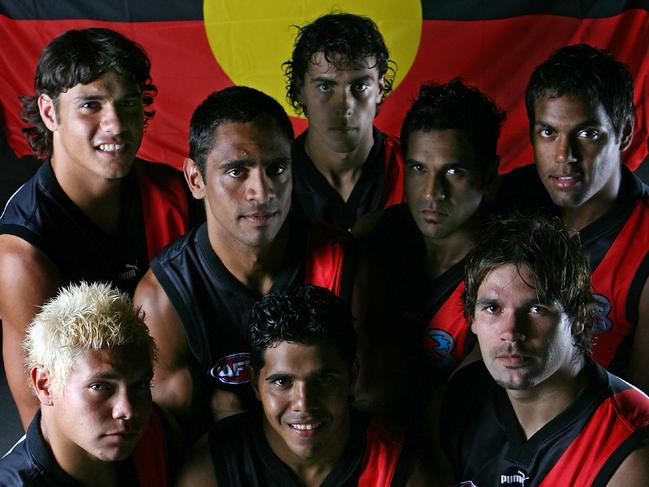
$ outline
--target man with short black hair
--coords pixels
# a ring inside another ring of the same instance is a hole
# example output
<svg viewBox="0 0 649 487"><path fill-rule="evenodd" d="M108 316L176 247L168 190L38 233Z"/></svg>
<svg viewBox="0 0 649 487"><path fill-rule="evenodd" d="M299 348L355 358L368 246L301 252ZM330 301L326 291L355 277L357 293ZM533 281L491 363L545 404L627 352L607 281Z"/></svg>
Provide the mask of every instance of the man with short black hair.
<svg viewBox="0 0 649 487"><path fill-rule="evenodd" d="M596 316L596 303L591 292L589 265L579 242L558 219L514 217L492 222L468 257L465 274L464 311L478 340L483 360L460 369L452 378L446 390L439 420L442 449L451 461L453 482L460 485L550 485L643 486L649 484L649 398L639 390L603 369L589 357Z"/></svg>
<svg viewBox="0 0 649 487"><path fill-rule="evenodd" d="M207 485L257 485L285 487L303 485L366 485L370 486L435 485L404 443L403 434L384 421L367 417L353 411L350 405L355 369L355 339L352 318L346 305L333 294L325 289L310 285L300 285L285 292L268 294L255 305L251 314L249 336L251 347L251 382L263 409L227 418L216 425L194 451L181 473L181 485L196 485L199 480Z"/></svg>
<svg viewBox="0 0 649 487"><path fill-rule="evenodd" d="M291 59L284 64L287 81L287 97L297 112L305 114L309 121L308 129L297 138L294 153L294 207L308 215L349 230L361 215L403 201L403 165L398 140L381 132L372 125L379 106L392 89L394 71L385 42L375 23L369 18L346 13L327 14L299 29Z"/></svg>
<svg viewBox="0 0 649 487"><path fill-rule="evenodd" d="M622 164L623 153L630 145L634 128L633 79L627 67L608 53L592 46L582 44L563 47L557 50L532 73L526 92L526 103L536 167L525 167L508 175L503 189L504 197L515 200L519 206L546 207L550 213L560 215L565 224L580 232L582 244L588 253L592 272L592 281L599 312L593 356L597 362L646 391L649 390L649 226L648 187Z"/></svg>
<svg viewBox="0 0 649 487"><path fill-rule="evenodd" d="M185 176L194 197L204 201L206 222L167 247L152 261L150 270L138 286L134 300L145 309L147 322L160 350L153 395L157 403L173 412L188 431L202 434L213 421L246 409L255 402L247 371L249 348L246 339L248 316L255 301L268 292L283 289L297 282L313 282L346 296L350 291L345 253L347 235L315 224L290 211L292 181L291 166L292 125L281 105L266 94L251 88L236 86L212 93L196 109L190 122L190 153L184 164Z"/></svg>
<svg viewBox="0 0 649 487"><path fill-rule="evenodd" d="M32 178L13 195L0 217L0 314L3 330L3 359L8 382L25 428L29 423L38 405L27 389L22 365L23 352L19 345L23 338L25 328L44 301L53 296L61 286L82 280L110 282L130 294L148 267L149 262L165 244L184 233L189 223L189 203L185 186L177 170L163 164L152 164L136 158L146 123L154 115L150 107L157 90L150 79L150 62L142 47L115 31L100 28L67 31L50 42L39 58L35 78L35 95L23 98L23 117L31 126L24 130L35 154L47 159Z"/></svg>

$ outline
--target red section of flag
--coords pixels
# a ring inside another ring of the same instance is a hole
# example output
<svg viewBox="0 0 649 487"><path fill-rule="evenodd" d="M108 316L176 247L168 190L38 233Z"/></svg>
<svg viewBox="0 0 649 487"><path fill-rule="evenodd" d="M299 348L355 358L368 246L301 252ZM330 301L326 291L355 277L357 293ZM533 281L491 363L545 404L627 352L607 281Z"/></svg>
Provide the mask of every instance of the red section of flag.
<svg viewBox="0 0 649 487"><path fill-rule="evenodd" d="M491 95L508 114L500 144L501 172L533 161L528 139L528 124L523 101L525 87L531 71L555 49L563 45L584 42L606 48L628 64L636 81L636 129L633 145L626 153L626 163L634 169L647 155L647 140L649 121L649 61L646 47L649 43L649 13L645 10L628 10L613 17L597 19L582 19L540 15L478 21L456 21L424 20L418 56L405 79L383 105L376 123L383 131L398 135L402 119L421 83L430 80L444 82L458 75ZM0 16L0 98L5 110L11 144L19 155L27 153L28 149L20 133L19 104L16 96L31 93L35 64L40 51L55 36L68 29L98 26L113 28L143 45L151 57L153 79L160 92L155 103L156 114L147 131L140 153L144 159L167 162L179 168L186 153L188 124L193 109L212 91L232 84L212 55L202 21L115 23L79 20L67 21L16 21ZM305 121L296 120L297 133L305 127Z"/></svg>

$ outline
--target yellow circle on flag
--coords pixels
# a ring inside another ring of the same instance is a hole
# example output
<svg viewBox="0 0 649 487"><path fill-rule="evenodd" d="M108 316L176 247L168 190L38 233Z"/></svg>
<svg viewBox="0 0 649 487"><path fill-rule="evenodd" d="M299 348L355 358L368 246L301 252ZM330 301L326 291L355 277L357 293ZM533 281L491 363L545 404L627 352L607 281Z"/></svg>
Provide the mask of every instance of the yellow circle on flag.
<svg viewBox="0 0 649 487"><path fill-rule="evenodd" d="M235 84L253 87L271 95L283 105L292 116L294 111L286 101L285 79L281 65L290 58L297 30L294 26L302 26L327 13L346 12L369 17L376 22L387 44L391 59L397 63L397 75L394 84L395 88L408 72L414 61L418 49L422 27L422 15L421 0L378 1L356 0L344 0L336 3L320 0L297 1L293 0L204 0L204 19L207 36L213 53L220 66Z"/></svg>

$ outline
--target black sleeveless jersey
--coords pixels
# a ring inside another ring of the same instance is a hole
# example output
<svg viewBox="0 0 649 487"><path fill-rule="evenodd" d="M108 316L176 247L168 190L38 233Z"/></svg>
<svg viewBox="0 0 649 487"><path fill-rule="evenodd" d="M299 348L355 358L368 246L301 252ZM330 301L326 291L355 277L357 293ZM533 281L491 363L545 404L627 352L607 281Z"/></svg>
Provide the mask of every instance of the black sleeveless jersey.
<svg viewBox="0 0 649 487"><path fill-rule="evenodd" d="M529 438L525 439L515 413L504 389L495 383L481 361L462 369L452 378L445 395L440 422L442 443L455 469L457 485L534 487L539 486L605 486L624 459L633 451L649 443L649 398L642 392L588 360L586 367L590 376L589 385L573 403Z"/></svg>
<svg viewBox="0 0 649 487"><path fill-rule="evenodd" d="M261 413L249 412L226 418L215 425L209 433L209 446L216 476L219 487L297 487L303 485L298 476L276 456L264 436ZM349 440L343 454L320 486L325 487L353 487L357 486L388 487L396 487L405 485L409 456L407 449L403 447L403 436L400 431L379 420L371 420L368 416L353 413Z"/></svg>
<svg viewBox="0 0 649 487"><path fill-rule="evenodd" d="M248 319L253 304L261 297L242 284L231 274L212 249L207 232L207 225L203 224L187 233L184 237L169 245L151 263L152 270L175 309L182 323L187 339L187 344L203 375L211 386L233 391L240 395L245 405L250 405L254 399L246 370L249 359L249 348L247 344ZM305 280L305 265L308 260L310 226L297 219L295 215L290 215L290 236L285 261L274 280L271 292L282 290ZM328 246L340 248L339 259L332 264L339 269L334 269L343 279L339 289L343 297L349 293L351 273L343 270L345 264L342 250L346 245L347 237L336 232L329 240L317 243L321 247ZM308 281L328 287L327 283Z"/></svg>
<svg viewBox="0 0 649 487"><path fill-rule="evenodd" d="M318 170L306 152L305 145L307 130L296 139L293 150L293 196L292 207L310 218L317 219L345 230L350 230L360 217L369 212L402 202L404 198L403 180L404 176L404 165L398 140L383 133L373 127L374 144L363 167L361 174L348 199L344 201L338 193Z"/></svg>
<svg viewBox="0 0 649 487"><path fill-rule="evenodd" d="M148 268L148 260L140 196L134 170L126 177L122 192L122 213L117 234L114 238L106 234L70 200L57 181L50 162L45 161L34 176L17 191L8 202L0 219L0 234L11 234L21 238L38 249L53 262L61 274L64 283L75 282L82 280L109 282L132 295L137 284Z"/></svg>

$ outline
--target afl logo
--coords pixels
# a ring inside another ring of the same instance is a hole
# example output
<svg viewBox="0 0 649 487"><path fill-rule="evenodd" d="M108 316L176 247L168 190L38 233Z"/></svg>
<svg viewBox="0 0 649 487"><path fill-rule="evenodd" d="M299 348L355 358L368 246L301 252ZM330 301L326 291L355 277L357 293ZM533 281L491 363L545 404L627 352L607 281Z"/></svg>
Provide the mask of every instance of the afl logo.
<svg viewBox="0 0 649 487"><path fill-rule="evenodd" d="M594 333L599 334L607 331L612 328L612 323L608 316L608 315L612 308L610 301L603 295L599 294L593 293L593 296L596 302L596 306L597 322L595 326Z"/></svg>
<svg viewBox="0 0 649 487"><path fill-rule="evenodd" d="M438 366L445 367L454 365L456 361L452 354L455 346L454 338L447 332L441 329L433 328L427 330L425 339L426 343L426 348L433 359L434 359Z"/></svg>
<svg viewBox="0 0 649 487"><path fill-rule="evenodd" d="M211 368L210 375L225 384L241 384L249 382L249 379L246 368L250 362L250 353L236 353L221 358L217 364Z"/></svg>

